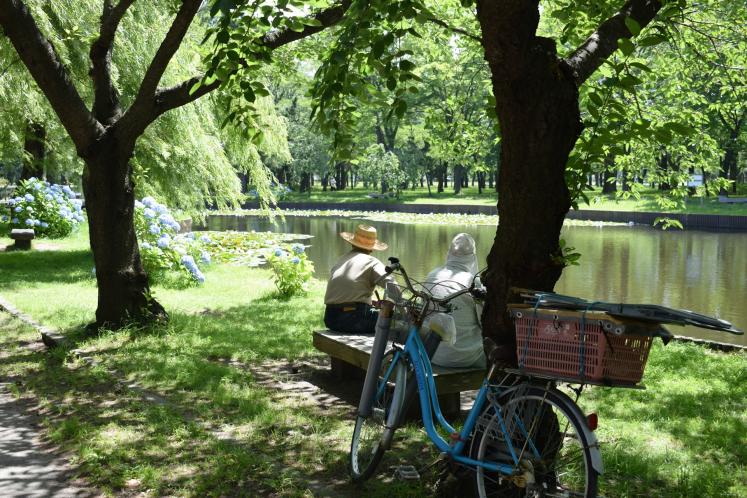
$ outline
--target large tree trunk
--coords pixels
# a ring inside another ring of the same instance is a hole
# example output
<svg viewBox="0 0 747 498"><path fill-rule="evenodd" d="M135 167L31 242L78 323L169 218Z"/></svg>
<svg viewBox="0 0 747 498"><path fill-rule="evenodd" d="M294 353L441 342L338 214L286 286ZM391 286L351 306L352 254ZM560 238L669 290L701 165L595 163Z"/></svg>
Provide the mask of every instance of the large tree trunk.
<svg viewBox="0 0 747 498"><path fill-rule="evenodd" d="M151 295L147 275L142 266L133 222L134 200L134 186L132 180L132 170L129 161L134 149L134 141L121 142L115 134L109 133L91 149L91 153L85 158L86 164L83 179L83 186L89 222L89 236L95 263L98 288L98 302L95 326L118 327L127 322L144 322L167 317L165 310Z"/></svg>
<svg viewBox="0 0 747 498"><path fill-rule="evenodd" d="M33 177L42 178L44 175L44 167L46 136L46 130L44 126L38 123L32 122L28 122L25 129L24 146L24 155L21 174L21 181Z"/></svg>
<svg viewBox="0 0 747 498"><path fill-rule="evenodd" d="M485 280L489 293L483 315L484 335L505 346L504 351L515 357L515 333L505 306L513 300L510 289L514 287L551 291L562 272L563 264L558 260L560 231L571 201L565 178L565 167L569 154L582 130L578 102L578 91L572 75L557 57L554 41L534 36L539 15L536 2L519 2L515 12L506 13L499 7L480 2L478 6L478 18L481 25L486 59L490 67L497 112L502 129L501 160L498 181L498 201L499 223L494 244L487 260L488 268ZM517 32L532 33L525 39L503 39L503 30L515 37Z"/></svg>

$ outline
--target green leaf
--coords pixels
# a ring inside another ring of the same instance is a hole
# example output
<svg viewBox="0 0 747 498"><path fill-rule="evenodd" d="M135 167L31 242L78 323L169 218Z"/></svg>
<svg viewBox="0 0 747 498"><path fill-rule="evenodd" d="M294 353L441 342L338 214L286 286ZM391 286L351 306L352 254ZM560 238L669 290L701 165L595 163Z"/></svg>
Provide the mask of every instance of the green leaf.
<svg viewBox="0 0 747 498"><path fill-rule="evenodd" d="M631 40L626 38L618 39L618 47L624 55L628 56L628 55L632 54L635 48Z"/></svg>
<svg viewBox="0 0 747 498"><path fill-rule="evenodd" d="M627 17L623 20L626 26L632 35L632 36L636 36L640 33L641 29L640 24L636 20L631 17Z"/></svg>
<svg viewBox="0 0 747 498"><path fill-rule="evenodd" d="M202 85L202 81L198 81L190 88L189 93L188 91L189 96L192 96Z"/></svg>
<svg viewBox="0 0 747 498"><path fill-rule="evenodd" d="M648 47L656 45L666 41L667 38L659 34L655 34L648 36L638 40L638 45L642 47Z"/></svg>

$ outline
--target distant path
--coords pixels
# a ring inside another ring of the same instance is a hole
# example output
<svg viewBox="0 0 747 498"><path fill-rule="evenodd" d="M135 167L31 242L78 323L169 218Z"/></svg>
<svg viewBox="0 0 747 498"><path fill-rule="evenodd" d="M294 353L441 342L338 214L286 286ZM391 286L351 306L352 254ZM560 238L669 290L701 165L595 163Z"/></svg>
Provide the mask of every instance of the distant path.
<svg viewBox="0 0 747 498"><path fill-rule="evenodd" d="M54 452L52 448L40 439L39 419L28 411L23 402L16 399L8 392L7 384L0 383L0 495L4 498L64 498L93 497L98 495L88 489L70 483L70 469L66 461Z"/></svg>
<svg viewBox="0 0 747 498"><path fill-rule="evenodd" d="M747 216L739 215L727 215L647 212L633 211L607 211L584 209L580 210L572 210L566 215L569 219L627 223L630 222L652 226L655 220L662 217L675 219L681 222L684 229L747 232ZM423 204L403 204L388 202L289 202L281 201L278 206L283 209L322 210L332 210L379 211L413 213L452 213L497 215L497 208L492 205ZM255 209L259 207L258 202L250 202L242 206L248 209Z"/></svg>

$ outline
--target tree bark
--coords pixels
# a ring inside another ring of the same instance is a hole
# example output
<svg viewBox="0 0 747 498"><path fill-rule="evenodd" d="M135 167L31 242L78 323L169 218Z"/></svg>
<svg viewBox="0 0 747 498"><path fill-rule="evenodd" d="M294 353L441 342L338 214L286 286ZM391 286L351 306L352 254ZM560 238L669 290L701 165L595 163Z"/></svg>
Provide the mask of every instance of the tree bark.
<svg viewBox="0 0 747 498"><path fill-rule="evenodd" d="M38 123L32 122L28 122L25 130L24 147L25 154L23 160L21 175L21 181L33 177L42 178L44 175L44 164L46 148L46 130L44 126Z"/></svg>
<svg viewBox="0 0 747 498"><path fill-rule="evenodd" d="M565 164L582 130L578 100L578 88L617 47L617 39L632 36L624 22L626 17L633 17L642 27L650 22L661 7L658 1L628 0L617 14L601 24L596 32L566 60L557 56L555 40L536 36L539 19L539 0L506 0L499 2L477 0L477 15L481 28L485 58L490 68L497 113L502 133L500 166L498 180L498 201L499 223L494 244L487 258L488 267L485 277L488 295L483 314L483 333L503 346L506 357L515 361L515 333L506 307L514 298L510 288L519 287L551 291L561 274L564 265L560 257L559 236L565 216L572 204L565 180Z"/></svg>
<svg viewBox="0 0 747 498"><path fill-rule="evenodd" d="M95 263L98 288L98 304L96 312L96 325L116 328L128 322L148 322L159 318L164 319L168 317L162 306L151 297L147 275L142 266L133 222L134 200L134 185L132 179L132 170L129 160L134 150L134 141L120 138L115 131L108 134L92 148L89 156L85 159L86 165L83 177L83 186L89 223L89 236Z"/></svg>
<svg viewBox="0 0 747 498"><path fill-rule="evenodd" d="M453 181L453 186L454 194L458 195L461 191L463 184L464 167L460 165L455 165L453 171L454 176Z"/></svg>
<svg viewBox="0 0 747 498"><path fill-rule="evenodd" d="M494 244L487 258L488 266L485 282L491 295L485 306L483 315L484 335L505 346L506 353L515 354L515 333L505 306L513 300L510 289L514 287L551 291L562 272L563 265L552 258L559 253L559 234L571 201L564 174L566 161L582 129L578 104L578 90L571 73L558 62L554 41L534 36L539 16L535 2L518 3L511 12L478 2L478 18L482 28L485 57L490 67L498 117L501 123L510 123L511 127L502 125L501 164L498 181L498 201L499 223ZM503 39L502 29L527 33L511 41ZM521 46L521 50L506 49L505 43ZM513 30L504 25L508 22L513 25Z"/></svg>
<svg viewBox="0 0 747 498"><path fill-rule="evenodd" d="M602 194L609 194L617 191L617 172L613 170L614 166L614 155L608 154L605 158L604 164L605 168L602 175Z"/></svg>

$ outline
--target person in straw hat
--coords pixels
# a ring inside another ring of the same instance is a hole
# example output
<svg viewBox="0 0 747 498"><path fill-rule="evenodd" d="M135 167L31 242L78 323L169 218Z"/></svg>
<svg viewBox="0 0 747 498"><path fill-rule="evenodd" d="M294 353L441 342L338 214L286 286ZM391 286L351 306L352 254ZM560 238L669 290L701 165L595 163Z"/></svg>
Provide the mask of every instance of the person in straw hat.
<svg viewBox="0 0 747 498"><path fill-rule="evenodd" d="M393 281L392 277L386 274L384 264L370 254L374 251L387 250L387 244L377 240L377 232L375 228L367 225L358 225L354 233L341 232L340 236L352 245L352 250L341 256L331 269L324 300L326 306L324 318L325 325L331 330L354 334L373 334L378 316L378 310L372 307L372 296L376 285L384 286L386 281Z"/></svg>

